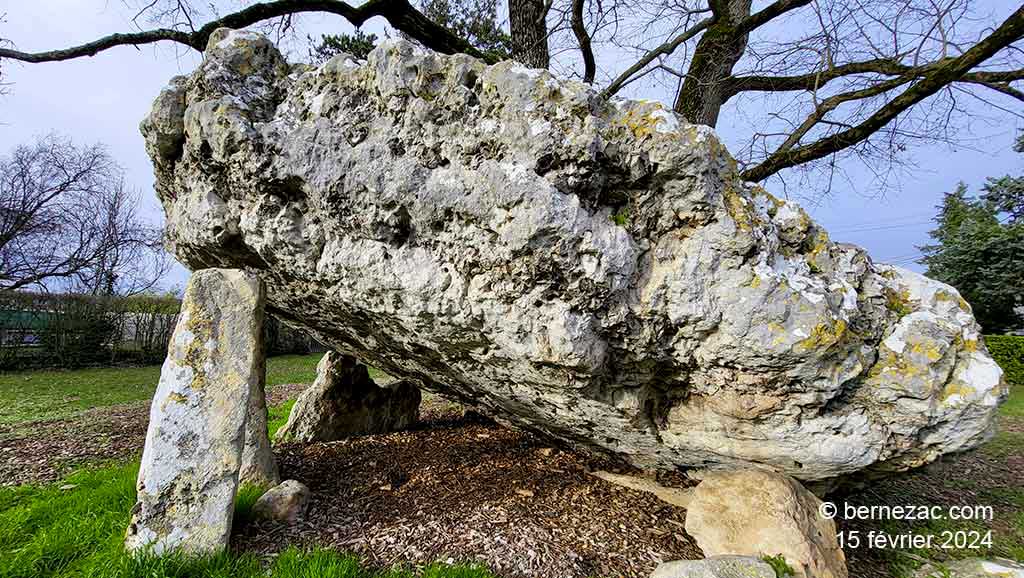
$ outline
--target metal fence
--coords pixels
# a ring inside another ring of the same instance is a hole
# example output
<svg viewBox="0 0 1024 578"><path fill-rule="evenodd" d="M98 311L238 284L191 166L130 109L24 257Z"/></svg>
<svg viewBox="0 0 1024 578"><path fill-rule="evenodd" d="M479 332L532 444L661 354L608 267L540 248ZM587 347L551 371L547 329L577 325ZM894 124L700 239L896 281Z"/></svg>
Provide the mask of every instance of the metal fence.
<svg viewBox="0 0 1024 578"><path fill-rule="evenodd" d="M0 370L32 368L72 368L88 366L154 364L163 361L181 303L173 297L141 296L128 298L15 292L0 292ZM307 334L269 317L265 326L265 344L268 355L325 351L324 347Z"/></svg>

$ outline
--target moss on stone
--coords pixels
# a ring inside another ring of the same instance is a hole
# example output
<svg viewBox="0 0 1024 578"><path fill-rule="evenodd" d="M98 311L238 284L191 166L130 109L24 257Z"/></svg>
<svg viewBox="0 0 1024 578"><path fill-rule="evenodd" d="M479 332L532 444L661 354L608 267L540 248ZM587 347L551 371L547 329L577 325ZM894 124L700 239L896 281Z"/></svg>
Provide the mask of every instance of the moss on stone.
<svg viewBox="0 0 1024 578"><path fill-rule="evenodd" d="M900 318L913 312L909 290L905 288L899 291L887 287L885 291L886 304L886 308L894 313Z"/></svg>
<svg viewBox="0 0 1024 578"><path fill-rule="evenodd" d="M838 319L831 323L817 323L811 332L811 335L797 343L797 349L801 351L810 351L810 350L827 348L839 342L846 335L847 325L843 319Z"/></svg>

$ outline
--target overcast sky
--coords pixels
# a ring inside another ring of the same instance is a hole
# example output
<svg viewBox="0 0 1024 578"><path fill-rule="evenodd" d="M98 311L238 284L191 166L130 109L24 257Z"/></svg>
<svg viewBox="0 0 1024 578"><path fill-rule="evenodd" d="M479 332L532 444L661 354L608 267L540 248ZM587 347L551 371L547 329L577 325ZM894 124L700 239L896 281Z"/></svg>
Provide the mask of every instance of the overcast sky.
<svg viewBox="0 0 1024 578"><path fill-rule="evenodd" d="M72 137L78 143L104 142L125 170L128 182L140 191L146 214L156 222L162 215L152 190L152 170L137 127L155 97L171 76L190 72L200 60L198 53L167 43L138 48L120 47L93 57L66 62L29 65L4 62L4 79L12 84L9 95L0 98L0 151L4 152L41 134L56 132ZM927 242L935 205L940 202L942 193L953 189L960 180L976 191L987 176L1022 172L1024 157L1010 150L1020 125L1004 114L1004 122L994 125L979 123L973 129L977 150L931 146L912 151L917 170L881 195L868 186L872 176L866 169L852 168L851 182L839 181L828 198L802 203L812 216L827 227L833 239L865 246L876 260L895 262L921 271L912 261L918 253L916 246ZM57 48L88 41L113 32L127 30L131 14L119 0L0 0L0 14L6 12L6 22L0 25L0 36L10 39L19 50L34 51ZM306 32L352 30L339 16L306 16L302 22ZM743 135L727 107L718 130L728 145L738 147ZM996 14L1008 14L1019 4L1012 0L984 0ZM650 87L637 87L645 96L671 103L671 95ZM188 274L179 266L167 284L183 286ZM291 46L292 61L305 57L303 45ZM363 28L381 35L383 27L378 18ZM1008 106L1020 106L1015 101L1003 102Z"/></svg>

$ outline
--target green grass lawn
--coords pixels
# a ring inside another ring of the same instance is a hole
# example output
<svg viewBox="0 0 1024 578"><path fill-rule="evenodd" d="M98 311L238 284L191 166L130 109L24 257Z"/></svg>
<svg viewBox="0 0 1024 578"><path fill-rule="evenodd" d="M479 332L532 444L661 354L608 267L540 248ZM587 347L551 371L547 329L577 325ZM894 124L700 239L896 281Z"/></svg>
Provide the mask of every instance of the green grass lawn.
<svg viewBox="0 0 1024 578"><path fill-rule="evenodd" d="M121 547L134 499L138 464L129 464L77 472L59 484L0 488L0 578L257 578L410 578L417 575L426 578L492 578L491 574L479 567L434 565L416 573L401 569L374 573L363 568L357 559L334 551L289 549L268 565L255 556L225 554L202 558L128 556ZM236 505L236 519L243 524L258 493L243 490Z"/></svg>
<svg viewBox="0 0 1024 578"><path fill-rule="evenodd" d="M141 367L105 368L64 371L33 371L0 373L0 425L13 425L26 422L66 418L86 409L150 399L156 387L160 372L160 365ZM315 377L315 366L323 354L293 355L269 358L267 365L267 386L289 383L310 383Z"/></svg>
<svg viewBox="0 0 1024 578"><path fill-rule="evenodd" d="M945 489L953 489L962 494L962 504L999 507L992 521L932 520L913 522L888 521L880 524L880 528L893 535L909 531L916 534L937 536L940 543L943 539L944 533L974 532L983 537L991 529L992 542L979 548L976 544L966 548L900 549L889 551L893 576L903 577L912 575L922 557L941 564L942 560L978 557L1001 557L1024 561L1024 488L1005 485L1001 479L991 480L986 478L984 473L977 473L979 477L965 476L933 481ZM1024 385L1011 385L1010 397L1000 408L1000 420L996 435L993 439L979 448L980 455L1004 464L1010 459L1024 452L1024 434L1020 428L1024 423ZM902 551L918 558L903 557ZM923 500L924 505L932 505L928 500Z"/></svg>
<svg viewBox="0 0 1024 578"><path fill-rule="evenodd" d="M268 428L270 439L273 440L277 431L286 424L288 418L292 408L295 403L294 399L272 407L268 408Z"/></svg>
<svg viewBox="0 0 1024 578"><path fill-rule="evenodd" d="M55 484L0 488L0 578L40 577L151 578L274 578L336 577L355 578L492 578L492 574L479 567L437 565L416 570L400 569L373 572L363 567L357 559L334 551L289 549L271 561L247 554L224 554L203 558L129 556L121 548L130 510L135 500L134 486L138 462L84 469ZM159 374L159 366L137 368L0 374L0 424L62 417L88 408L150 398ZM989 487L982 483L974 490L983 502L1016 505L1017 516L1004 531L1019 536L1018 540L1002 535L995 553L1024 559L1024 488ZM268 362L268 384L312 382L320 355L275 357ZM1017 426L1001 432L980 450L998 460L1019 454L1024 446L1024 435ZM1024 386L1017 385L1000 411L1005 423L1018 424L1024 417ZM236 523L245 524L260 490L244 487L236 502ZM272 436L286 421L294 399L269 409L269 429ZM937 522L915 529L919 532L976 528L977 524ZM942 553L953 558L978 555L979 551ZM932 551L908 551L922 557L931 557ZM906 560L898 559L893 569L901 572Z"/></svg>
<svg viewBox="0 0 1024 578"><path fill-rule="evenodd" d="M1024 418L1024 384L1011 386L1011 392L1010 396L1007 400L1000 408L1000 415L1011 418L1021 419Z"/></svg>

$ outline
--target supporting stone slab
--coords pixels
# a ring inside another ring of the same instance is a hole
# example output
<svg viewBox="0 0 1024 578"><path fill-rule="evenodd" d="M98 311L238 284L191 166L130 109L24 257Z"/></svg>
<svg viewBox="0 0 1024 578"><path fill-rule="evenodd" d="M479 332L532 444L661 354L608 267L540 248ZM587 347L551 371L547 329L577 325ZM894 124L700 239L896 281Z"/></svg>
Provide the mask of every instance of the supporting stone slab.
<svg viewBox="0 0 1024 578"><path fill-rule="evenodd" d="M781 555L793 570L796 578L848 578L844 553L839 545L834 521L823 517L820 512L822 501L791 477L767 470L750 469L729 471L708 471L700 473L701 482L694 490L687 509L685 528L707 556L732 555L748 556Z"/></svg>
<svg viewBox="0 0 1024 578"><path fill-rule="evenodd" d="M246 430L239 483L271 488L281 483L278 467L274 458L268 431L268 412L265 391L265 357L259 356L264 362L258 372L259 379L253 382L253 388L251 392L246 423Z"/></svg>
<svg viewBox="0 0 1024 578"><path fill-rule="evenodd" d="M151 407L149 428L137 484L138 498L126 536L126 548L131 551L145 550L158 555L172 551L197 554L220 551L228 544L246 434L246 424L254 391L259 391L265 375L261 339L266 291L258 277L240 270L203 269L193 274L186 289L180 314Z"/></svg>
<svg viewBox="0 0 1024 578"><path fill-rule="evenodd" d="M367 368L351 356L328 351L317 365L317 376L314 384L300 395L293 407L286 424L276 433L279 439L308 442L333 441L355 435L390 432L406 428L418 420L421 393L417 387L404 380L395 381L384 387L378 386L369 376Z"/></svg>

